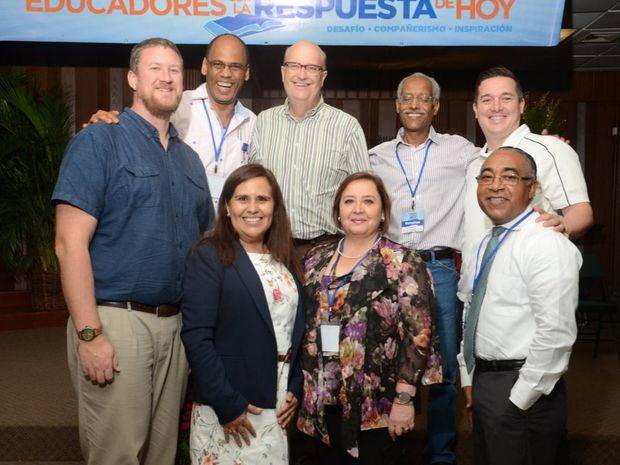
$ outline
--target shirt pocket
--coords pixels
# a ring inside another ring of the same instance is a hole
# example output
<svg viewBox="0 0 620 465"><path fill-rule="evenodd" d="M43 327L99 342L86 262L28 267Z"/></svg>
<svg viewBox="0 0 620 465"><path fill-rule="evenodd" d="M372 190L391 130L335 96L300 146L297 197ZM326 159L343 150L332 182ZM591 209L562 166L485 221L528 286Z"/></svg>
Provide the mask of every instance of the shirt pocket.
<svg viewBox="0 0 620 465"><path fill-rule="evenodd" d="M153 207L161 205L161 175L159 169L153 166L147 166L123 165L123 171L125 176L127 192L127 201L130 206L139 208L142 207Z"/></svg>
<svg viewBox="0 0 620 465"><path fill-rule="evenodd" d="M185 177L185 205L189 206L195 206L194 211L198 214L204 210L205 206L207 183L206 179L196 173L193 173L187 170L183 170Z"/></svg>

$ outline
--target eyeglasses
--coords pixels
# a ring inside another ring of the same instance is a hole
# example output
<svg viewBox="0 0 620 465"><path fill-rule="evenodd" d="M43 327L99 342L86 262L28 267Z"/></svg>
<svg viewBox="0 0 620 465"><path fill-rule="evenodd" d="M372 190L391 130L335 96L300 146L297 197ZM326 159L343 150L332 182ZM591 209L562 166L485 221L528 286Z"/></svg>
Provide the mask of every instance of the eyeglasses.
<svg viewBox="0 0 620 465"><path fill-rule="evenodd" d="M211 61L207 60L210 66L214 68L219 71L223 70L227 67L231 72L236 73L244 72L247 66L240 63L225 63L221 61L217 60Z"/></svg>
<svg viewBox="0 0 620 465"><path fill-rule="evenodd" d="M496 176L489 174L482 174L476 177L478 184L485 185L489 185L493 184L496 178L499 178L501 184L509 186L514 186L518 184L521 180L526 181L531 181L535 178L531 177L527 177L514 174L507 174Z"/></svg>
<svg viewBox="0 0 620 465"><path fill-rule="evenodd" d="M284 62L282 66L293 72L297 73L303 69L310 75L317 75L326 70L323 67L316 65L309 64L305 65L295 62Z"/></svg>
<svg viewBox="0 0 620 465"><path fill-rule="evenodd" d="M426 94L420 94L422 95L412 96L408 96L399 98L399 101L405 104L412 105L415 101L419 104L427 105L433 102L434 98L430 95Z"/></svg>

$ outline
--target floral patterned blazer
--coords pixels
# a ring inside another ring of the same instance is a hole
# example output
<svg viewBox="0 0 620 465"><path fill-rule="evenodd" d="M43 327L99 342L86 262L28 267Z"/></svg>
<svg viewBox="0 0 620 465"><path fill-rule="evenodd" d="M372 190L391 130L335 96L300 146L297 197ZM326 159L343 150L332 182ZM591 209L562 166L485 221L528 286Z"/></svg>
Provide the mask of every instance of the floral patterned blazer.
<svg viewBox="0 0 620 465"><path fill-rule="evenodd" d="M422 351L415 347L414 339L423 329L432 327L431 309L433 302L433 292L429 276L421 258L411 250L386 238L381 238L377 245L369 252L348 278L348 284L340 288L335 299L340 318L339 354L338 358L340 382L337 386L336 404L342 407L342 440L346 450L353 456L357 456L357 440L360 430L386 427L394 396L396 382L402 380L412 385L437 383L442 381L437 335L432 334L430 350ZM335 403L329 391L330 368L324 365L319 328L322 314L329 305L321 282L338 244L334 242L317 246L309 251L304 261L306 304L306 331L302 342L301 363L304 379L304 393L297 423L299 430L330 444L324 418L324 406Z"/></svg>

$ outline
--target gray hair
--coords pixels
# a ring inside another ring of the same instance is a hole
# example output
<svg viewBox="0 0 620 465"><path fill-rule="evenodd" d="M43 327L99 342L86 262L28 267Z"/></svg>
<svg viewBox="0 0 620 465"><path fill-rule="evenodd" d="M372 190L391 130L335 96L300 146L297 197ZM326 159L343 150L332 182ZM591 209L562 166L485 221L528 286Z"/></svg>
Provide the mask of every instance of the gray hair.
<svg viewBox="0 0 620 465"><path fill-rule="evenodd" d="M181 62L181 66L183 66L183 58L175 43L165 38L149 38L135 45L131 50L129 66L130 70L136 73L143 50L147 48L159 46L171 49L179 56Z"/></svg>
<svg viewBox="0 0 620 465"><path fill-rule="evenodd" d="M427 79L431 83L432 89L432 96L435 101L439 101L441 94L441 89L439 85L435 79L423 73L419 72L416 72L402 79L398 85L397 90L397 98L401 98L403 88L406 81L412 78L422 78Z"/></svg>
<svg viewBox="0 0 620 465"><path fill-rule="evenodd" d="M537 180L537 166L535 161L533 157L529 154L523 150L517 147L511 146L502 146L493 151L493 153L501 151L506 151L514 153L523 157L526 161L528 167L528 171L527 176L532 178L529 183L530 184Z"/></svg>

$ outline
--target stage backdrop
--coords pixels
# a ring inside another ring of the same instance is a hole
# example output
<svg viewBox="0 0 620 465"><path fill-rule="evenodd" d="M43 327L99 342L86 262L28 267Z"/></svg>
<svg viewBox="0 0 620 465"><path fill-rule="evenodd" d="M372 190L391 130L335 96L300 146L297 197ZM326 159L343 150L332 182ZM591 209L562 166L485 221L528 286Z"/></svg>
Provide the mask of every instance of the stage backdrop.
<svg viewBox="0 0 620 465"><path fill-rule="evenodd" d="M152 36L163 36L182 44L205 44L217 35L228 32L238 35L250 44L289 44L303 38L325 45L379 45L402 46L420 45L469 46L552 46L558 43L564 0L1 0L2 20L0 24L0 40L9 41L86 42L105 43L135 43Z"/></svg>

